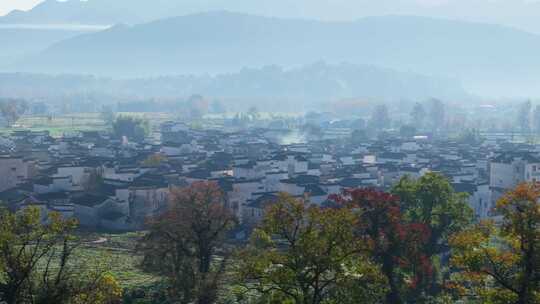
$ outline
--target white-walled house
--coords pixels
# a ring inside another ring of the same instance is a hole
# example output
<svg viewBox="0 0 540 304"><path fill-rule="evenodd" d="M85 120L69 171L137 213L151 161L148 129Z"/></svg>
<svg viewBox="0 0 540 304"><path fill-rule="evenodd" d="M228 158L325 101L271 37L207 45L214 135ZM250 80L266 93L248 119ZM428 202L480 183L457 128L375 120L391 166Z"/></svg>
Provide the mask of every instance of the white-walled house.
<svg viewBox="0 0 540 304"><path fill-rule="evenodd" d="M236 214L237 218L242 219L243 210L246 204L249 200L253 199L253 194L256 193L264 192L264 186L261 180L235 180L232 184L232 190L227 193L229 203L232 209L236 210Z"/></svg>
<svg viewBox="0 0 540 304"><path fill-rule="evenodd" d="M495 201L499 199L505 191L515 188L518 184L525 182L536 182L540 181L540 158L534 154L529 152L505 152L495 157L490 160L490 188L492 192L492 200Z"/></svg>
<svg viewBox="0 0 540 304"><path fill-rule="evenodd" d="M35 173L35 162L27 160L21 157L7 156L0 156L0 192L15 187L34 175Z"/></svg>
<svg viewBox="0 0 540 304"><path fill-rule="evenodd" d="M475 217L479 220L489 218L492 214L494 206L493 202L491 198L491 191L488 183L477 184L471 183L453 183L452 185L455 191L459 193L460 192L469 194L468 198L469 206L473 209Z"/></svg>

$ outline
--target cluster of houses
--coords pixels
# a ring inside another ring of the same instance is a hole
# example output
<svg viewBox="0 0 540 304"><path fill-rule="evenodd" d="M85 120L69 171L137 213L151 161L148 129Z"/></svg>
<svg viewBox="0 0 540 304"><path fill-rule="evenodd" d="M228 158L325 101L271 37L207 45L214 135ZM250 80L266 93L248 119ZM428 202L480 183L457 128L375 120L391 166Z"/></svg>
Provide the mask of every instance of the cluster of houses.
<svg viewBox="0 0 540 304"><path fill-rule="evenodd" d="M494 202L506 191L525 181L540 181L540 147L497 140L487 140L480 144L469 144L450 141L438 141L425 138L352 141L346 136L294 144L281 144L275 130L255 129L240 131L208 130L192 129L180 122L167 122L160 127L160 138L138 143L115 139L105 132L82 132L76 136L53 138L46 132L18 131L0 139L0 204L15 210L32 206L42 208L44 216L50 211L60 212L64 217L76 217L83 228L94 230L124 231L142 229L147 219L166 210L170 191L175 187L185 187L196 181L215 181L226 195L226 204L236 215L243 227L248 229L260 222L268 205L274 203L281 191L321 206L330 205L329 196L340 193L344 188L371 187L387 190L405 175L417 178L428 172L439 172L448 177L457 192L468 192L470 204L478 218L492 217Z"/></svg>

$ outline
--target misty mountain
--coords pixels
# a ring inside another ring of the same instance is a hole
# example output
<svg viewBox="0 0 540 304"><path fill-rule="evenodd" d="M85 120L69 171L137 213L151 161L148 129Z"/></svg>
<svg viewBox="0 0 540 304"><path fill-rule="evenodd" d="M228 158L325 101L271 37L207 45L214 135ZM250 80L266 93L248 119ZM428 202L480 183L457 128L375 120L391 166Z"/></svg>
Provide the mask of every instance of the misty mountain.
<svg viewBox="0 0 540 304"><path fill-rule="evenodd" d="M63 40L85 33L85 31L78 30L56 29L21 28L9 27L3 27L0 25L0 67L7 65L7 64L22 60L28 56L37 54L54 44Z"/></svg>
<svg viewBox="0 0 540 304"><path fill-rule="evenodd" d="M508 25L540 34L540 2L532 0L493 1L479 0L453 0L437 1L415 0L341 0L337 1L319 0L200 0L89 0L69 0L60 2L56 0L46 0L42 3L29 11L15 11L5 17L0 17L0 23L11 23L98 24L115 24L120 23L135 24L165 18L208 11L225 10L260 15L291 18L307 18L329 20L352 20L363 17L378 15L405 15L428 16L478 22L484 22Z"/></svg>
<svg viewBox="0 0 540 304"><path fill-rule="evenodd" d="M497 94L530 94L539 93L537 73L540 69L540 36L500 26L452 21L418 17L403 17L393 16L365 18L354 22L328 22L271 18L224 12L215 12L171 18L134 26L116 26L101 32L83 35L57 43L37 56L10 68L14 71L65 73L88 73L100 75L130 77L198 73L224 73L238 70L243 67L258 67L275 64L288 67L308 64L319 61L334 63L346 62L373 65L428 75L436 75L460 79L472 91L490 96Z"/></svg>
<svg viewBox="0 0 540 304"><path fill-rule="evenodd" d="M213 76L170 76L166 77L114 80L115 79L70 75L55 76L24 74L0 74L0 96L4 96L31 99L45 99L49 101L61 101L68 96L80 96L84 98L71 98L83 100L88 96L103 96L101 101L109 102L113 100L160 99L171 100L196 94L228 100L241 100L260 103L260 107L275 108L280 101L282 106L288 106L287 101L294 101L295 106L326 102L349 98L358 98L375 101L396 101L401 99L424 100L431 97L437 97L446 99L459 98L467 98L467 94L459 84L454 81L378 68L371 66L358 66L346 64L336 65L319 63L299 68L285 69L275 66L270 66L259 69L244 69L238 72ZM238 101L234 106L241 106Z"/></svg>

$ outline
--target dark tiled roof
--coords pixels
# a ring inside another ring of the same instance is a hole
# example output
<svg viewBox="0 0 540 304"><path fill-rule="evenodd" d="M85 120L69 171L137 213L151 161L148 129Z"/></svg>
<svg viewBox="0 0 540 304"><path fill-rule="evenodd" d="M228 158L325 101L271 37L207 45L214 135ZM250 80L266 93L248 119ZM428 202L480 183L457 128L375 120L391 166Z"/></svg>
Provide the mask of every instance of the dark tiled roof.
<svg viewBox="0 0 540 304"><path fill-rule="evenodd" d="M454 188L455 192L460 193L467 193L472 195L477 190L477 186L475 184L469 183L452 183L452 187Z"/></svg>
<svg viewBox="0 0 540 304"><path fill-rule="evenodd" d="M108 199L108 197L104 195L95 194L87 193L79 193L81 194L77 194L72 197L71 202L76 205L80 205L89 207L93 207L102 203Z"/></svg>
<svg viewBox="0 0 540 304"><path fill-rule="evenodd" d="M529 162L534 163L540 163L540 158L536 155L532 153L526 152L504 152L492 159L493 162L502 163L511 163L514 159L519 158L520 158Z"/></svg>
<svg viewBox="0 0 540 304"><path fill-rule="evenodd" d="M121 212L117 211L111 211L101 214L101 217L106 220L113 221L120 219L123 217L127 216Z"/></svg>
<svg viewBox="0 0 540 304"><path fill-rule="evenodd" d="M1 192L0 193L0 202L8 203L8 204L22 201L28 197L24 192L17 188L12 189Z"/></svg>
<svg viewBox="0 0 540 304"><path fill-rule="evenodd" d="M45 193L36 195L35 198L40 201L45 202L50 202L56 200L66 200L70 198L70 197L69 193L65 192L52 192L50 193Z"/></svg>
<svg viewBox="0 0 540 304"><path fill-rule="evenodd" d="M198 179L207 179L211 177L211 174L209 170L201 169L197 169L186 174L186 177Z"/></svg>
<svg viewBox="0 0 540 304"><path fill-rule="evenodd" d="M355 188L359 187L363 185L363 179L357 178L343 178L339 183L340 186L347 188Z"/></svg>
<svg viewBox="0 0 540 304"><path fill-rule="evenodd" d="M168 187L168 182L166 178L162 175L160 174L156 174L146 173L136 178L130 185L130 186L135 187L156 187L163 188Z"/></svg>
<svg viewBox="0 0 540 304"><path fill-rule="evenodd" d="M322 196L327 194L320 186L316 185L307 185L304 192L310 195L311 196Z"/></svg>
<svg viewBox="0 0 540 304"><path fill-rule="evenodd" d="M258 198L250 202L247 206L253 208L263 209L267 207L269 205L273 204L277 202L279 198L275 193L265 193Z"/></svg>

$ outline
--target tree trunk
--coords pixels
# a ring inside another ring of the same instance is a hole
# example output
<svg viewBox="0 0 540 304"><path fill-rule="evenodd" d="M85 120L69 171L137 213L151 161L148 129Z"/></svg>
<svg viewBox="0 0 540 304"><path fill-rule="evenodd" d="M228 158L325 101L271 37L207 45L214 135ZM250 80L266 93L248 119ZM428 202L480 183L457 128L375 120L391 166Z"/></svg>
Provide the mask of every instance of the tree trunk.
<svg viewBox="0 0 540 304"><path fill-rule="evenodd" d="M17 302L17 296L15 291L7 289L7 291L2 294L2 298L0 298L0 303L12 304L16 304Z"/></svg>
<svg viewBox="0 0 540 304"><path fill-rule="evenodd" d="M397 284L396 285L394 274L394 262L392 261L392 257L386 257L383 262L382 271L387 278L390 287L390 291L386 295L386 303L391 304L401 304L402 302Z"/></svg>

